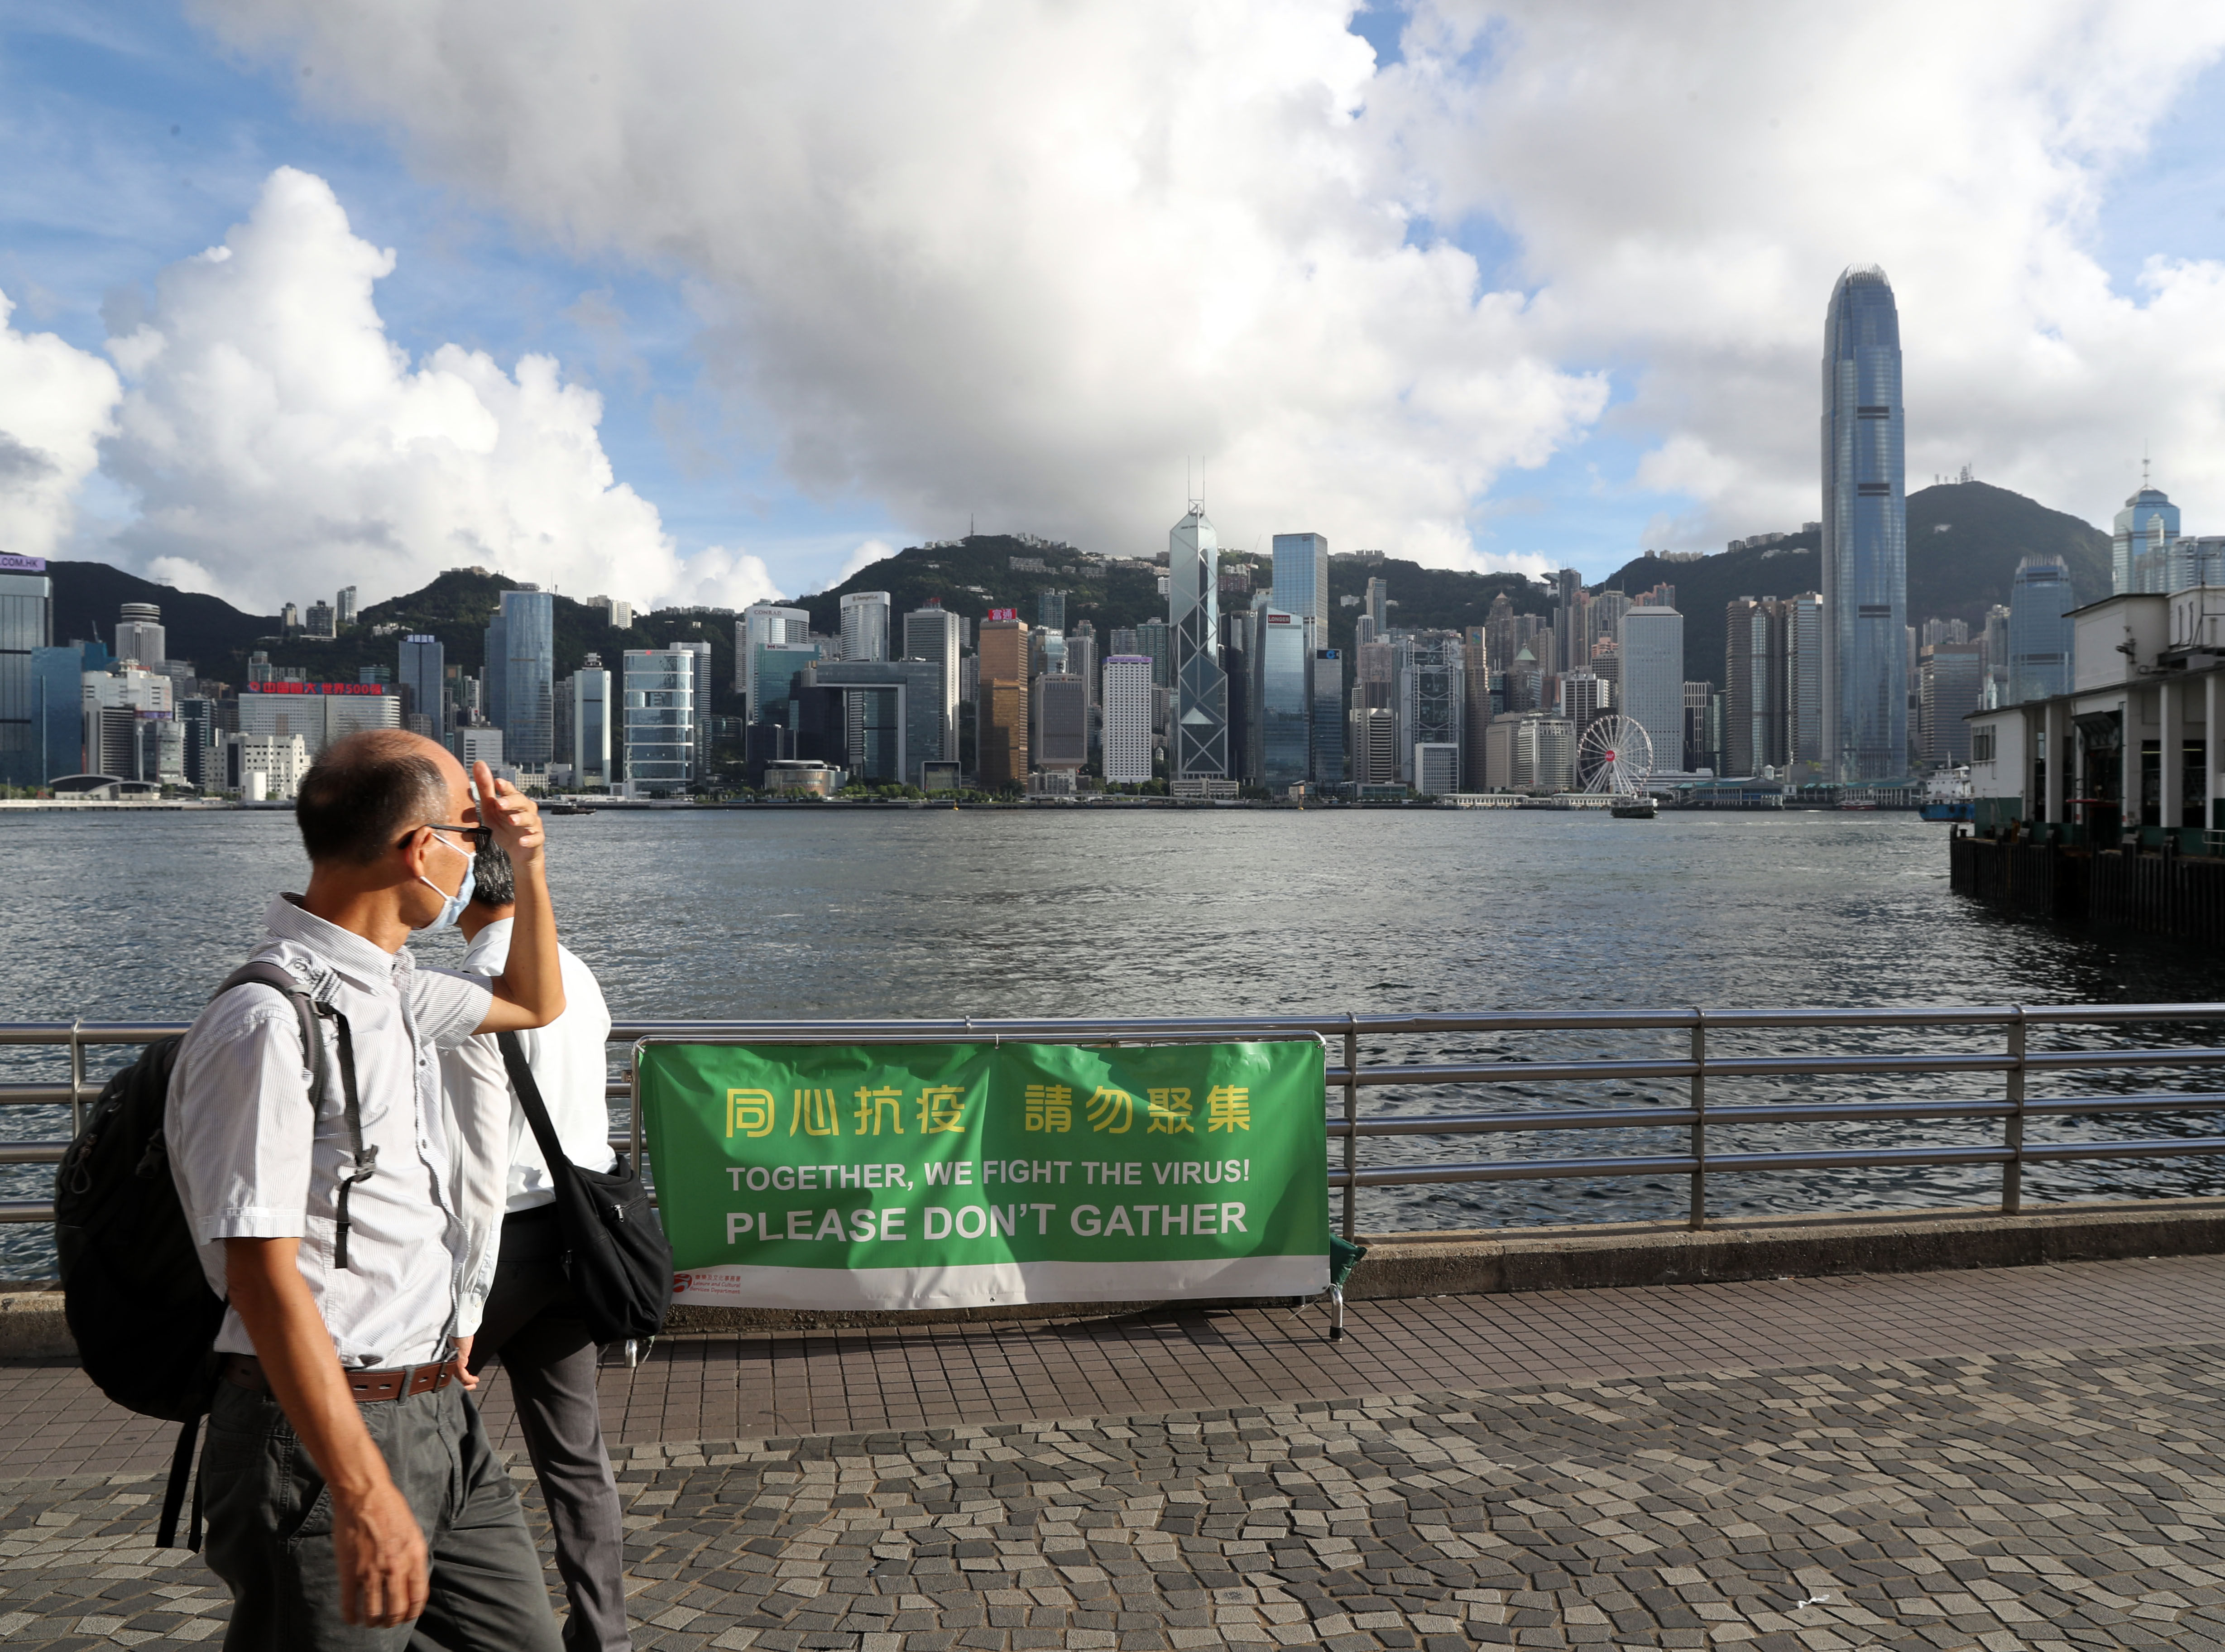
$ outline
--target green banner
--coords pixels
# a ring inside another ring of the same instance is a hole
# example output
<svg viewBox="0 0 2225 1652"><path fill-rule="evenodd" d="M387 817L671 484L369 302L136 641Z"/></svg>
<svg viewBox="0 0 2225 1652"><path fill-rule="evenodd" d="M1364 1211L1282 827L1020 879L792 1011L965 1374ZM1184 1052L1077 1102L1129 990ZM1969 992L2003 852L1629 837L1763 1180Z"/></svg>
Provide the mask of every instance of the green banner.
<svg viewBox="0 0 2225 1652"><path fill-rule="evenodd" d="M1327 1287L1328 1248L1323 1046L1313 1040L1110 1048L1014 1043L814 1045L648 1043L638 1052L638 1079L650 1166L684 1302L754 1306L895 1309L1220 1296L1296 1296Z"/></svg>

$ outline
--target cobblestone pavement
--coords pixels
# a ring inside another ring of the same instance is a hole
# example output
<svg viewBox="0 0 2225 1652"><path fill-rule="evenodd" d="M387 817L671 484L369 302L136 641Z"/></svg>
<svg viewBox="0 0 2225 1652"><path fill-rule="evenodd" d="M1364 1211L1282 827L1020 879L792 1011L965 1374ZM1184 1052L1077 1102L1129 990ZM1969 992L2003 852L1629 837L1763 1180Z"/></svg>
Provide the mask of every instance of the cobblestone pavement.
<svg viewBox="0 0 2225 1652"><path fill-rule="evenodd" d="M1786 1649L2225 1647L2225 1378L2222 1344L1851 1363L1762 1372L1658 1376L1127 1417L624 1448L638 1647L857 1649L860 1652L1325 1645L1338 1651L1489 1645ZM194 1558L150 1549L155 1479L138 1474L0 1485L0 1639L21 1648L187 1644L220 1633L224 1595Z"/></svg>

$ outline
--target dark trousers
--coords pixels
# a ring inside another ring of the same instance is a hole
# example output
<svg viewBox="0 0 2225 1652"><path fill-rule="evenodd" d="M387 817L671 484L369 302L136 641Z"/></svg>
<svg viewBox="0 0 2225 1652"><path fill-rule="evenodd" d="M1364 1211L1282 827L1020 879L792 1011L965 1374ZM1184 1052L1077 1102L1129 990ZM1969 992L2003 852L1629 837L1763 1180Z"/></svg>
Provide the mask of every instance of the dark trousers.
<svg viewBox="0 0 2225 1652"><path fill-rule="evenodd" d="M497 1353L508 1376L527 1448L550 1515L558 1567L572 1610L561 1633L567 1652L627 1652L631 1646L625 1604L622 1509L600 1426L596 1381L599 1350L573 1306L561 1265L561 1238L553 1204L512 1215L504 1223L496 1277L473 1346L471 1364L475 1374Z"/></svg>
<svg viewBox="0 0 2225 1652"><path fill-rule="evenodd" d="M209 1566L231 1590L235 1602L224 1644L226 1652L400 1652L403 1647L446 1652L558 1652L560 1642L540 1562L505 1466L492 1451L474 1407L457 1384L408 1398L361 1405L360 1413L398 1488L415 1514L429 1550L429 1598L425 1613L415 1623L383 1630L342 1622L329 1490L275 1399L225 1382L216 1386L202 1467Z"/></svg>

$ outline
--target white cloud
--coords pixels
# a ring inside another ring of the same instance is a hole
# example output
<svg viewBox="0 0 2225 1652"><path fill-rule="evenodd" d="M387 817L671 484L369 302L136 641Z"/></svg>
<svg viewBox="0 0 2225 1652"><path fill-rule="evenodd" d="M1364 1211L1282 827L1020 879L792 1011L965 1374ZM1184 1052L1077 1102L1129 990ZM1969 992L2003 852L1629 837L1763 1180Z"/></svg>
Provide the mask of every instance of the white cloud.
<svg viewBox="0 0 2225 1652"><path fill-rule="evenodd" d="M298 53L320 107L393 123L424 168L575 246L689 270L704 296L711 378L751 415L807 491L868 495L902 522L946 524L975 512L1125 553L1157 550L1182 511L1184 454L1210 455L1213 514L1230 542L1309 528L1343 545L1464 556L1472 504L1509 467L1537 464L1599 411L1604 383L1541 356L1522 297L1485 291L1466 252L1406 245L1407 214L1376 187L1382 138L1358 114L1373 67L1340 0L998 6L903 0L839 8L436 0L365 10L239 0L201 8L235 43Z"/></svg>
<svg viewBox="0 0 2225 1652"><path fill-rule="evenodd" d="M73 525L77 490L98 463L97 441L107 431L120 389L114 371L97 356L78 350L54 334L20 333L9 326L13 304L0 292L0 553L46 557L61 550Z"/></svg>
<svg viewBox="0 0 2225 1652"><path fill-rule="evenodd" d="M854 549L828 585L828 588L842 583L865 569L896 554L896 548L880 539L866 539Z"/></svg>
<svg viewBox="0 0 2225 1652"><path fill-rule="evenodd" d="M1405 62L1382 77L1370 106L1400 132L1398 185L1448 222L1487 213L1518 241L1537 347L1552 358L1629 362L1632 395L1607 422L1650 448L1635 480L1697 502L1671 518L1686 544L1797 524L1816 515L1818 379L1824 309L1835 276L1847 264L1882 264L1894 283L1902 320L1911 483L1973 461L1985 478L2099 519L2130 489L2141 435L2153 433L2161 477L2215 516L2225 508L2225 267L2157 262L2136 294L2113 289L2094 247L2095 210L2191 79L2225 48L2225 12L2073 0L2006 7L1683 5L1423 0L1405 34Z"/></svg>
<svg viewBox="0 0 2225 1652"><path fill-rule="evenodd" d="M107 473L137 494L141 512L117 543L159 575L262 609L289 596L305 603L344 584L358 584L365 603L419 587L445 568L479 563L574 594L738 603L771 593L757 558L719 550L682 562L652 505L616 480L599 438L599 398L564 378L553 359L528 354L508 373L486 354L446 344L415 364L386 335L372 293L395 257L353 236L333 190L320 178L284 168L269 175L250 215L218 246L164 270L146 320L108 346L128 386L103 455Z"/></svg>
<svg viewBox="0 0 2225 1652"><path fill-rule="evenodd" d="M1911 478L1959 467L2096 518L2115 508L2142 436L2192 519L2225 519L2225 266L2156 259L2134 292L2113 287L2093 245L2098 206L2195 74L2225 50L2225 10L2109 0L2035 0L2019 6L1629 4L1626 0L1417 0L1398 65L1376 73L1342 0L985 5L950 0L778 9L692 0L404 0L372 9L287 0L204 0L200 9L234 44L299 59L318 109L387 124L424 170L571 246L686 272L703 307L708 369L808 491L870 496L898 521L945 525L973 512L1124 552L1163 546L1182 454L1210 454L1213 515L1235 545L1287 528L1461 564L1486 501L1597 424L1645 454L1633 484L1671 491L1645 542L1700 544L1815 516L1816 378L1824 302L1842 266L1881 262L1895 282L1905 324ZM1483 217L1518 249L1507 281L1430 234Z"/></svg>

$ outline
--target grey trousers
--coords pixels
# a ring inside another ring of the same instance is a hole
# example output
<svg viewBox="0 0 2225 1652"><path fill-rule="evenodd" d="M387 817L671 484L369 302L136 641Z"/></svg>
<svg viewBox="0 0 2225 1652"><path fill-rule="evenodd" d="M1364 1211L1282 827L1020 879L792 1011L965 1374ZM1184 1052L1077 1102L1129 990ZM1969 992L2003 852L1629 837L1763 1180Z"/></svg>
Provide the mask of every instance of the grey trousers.
<svg viewBox="0 0 2225 1652"><path fill-rule="evenodd" d="M212 1401L201 1473L206 1518L206 1560L234 1595L225 1652L401 1651L404 1647L443 1652L558 1652L561 1644L541 1565L505 1467L491 1449L476 1410L457 1384L409 1398L362 1405L361 1415L425 1536L429 1554L429 1599L415 1623L383 1630L342 1622L329 1490L275 1399L221 1381Z"/></svg>
<svg viewBox="0 0 2225 1652"><path fill-rule="evenodd" d="M557 1565L572 1609L562 1631L566 1652L629 1652L621 1505L601 1430L597 1386L599 1349L573 1306L561 1265L561 1239L553 1205L510 1216L504 1222L496 1275L472 1355L474 1373L498 1353L509 1378L524 1439L551 1518Z"/></svg>

